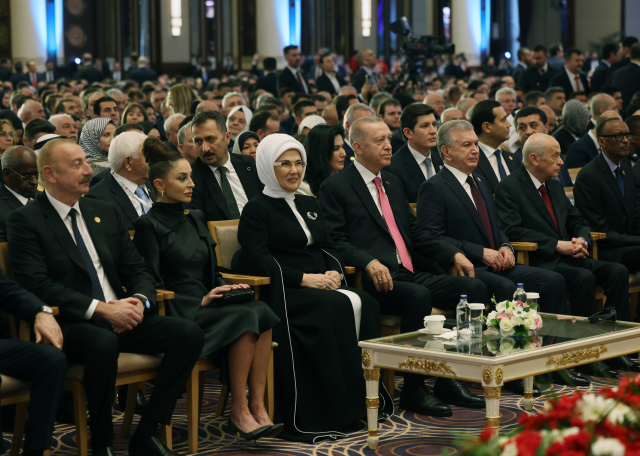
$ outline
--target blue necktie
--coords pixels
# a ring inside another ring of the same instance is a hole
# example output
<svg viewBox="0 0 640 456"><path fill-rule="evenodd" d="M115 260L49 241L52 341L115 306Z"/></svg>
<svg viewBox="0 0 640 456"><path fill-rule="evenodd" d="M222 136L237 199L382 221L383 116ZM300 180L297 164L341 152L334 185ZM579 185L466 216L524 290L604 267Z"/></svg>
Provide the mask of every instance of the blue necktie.
<svg viewBox="0 0 640 456"><path fill-rule="evenodd" d="M507 174L501 159L502 155L501 156L502 151L500 148L496 150L495 155L497 160L499 173L500 175L500 180L501 180L507 177Z"/></svg>
<svg viewBox="0 0 640 456"><path fill-rule="evenodd" d="M76 209L72 208L69 212L72 224L72 228L78 249L91 280L92 286L92 298L106 303L106 301L102 287L99 281L97 273L92 260L81 235L78 228L76 216ZM98 317L94 317L93 320L95 325L110 330L112 329L111 324L105 319Z"/></svg>
<svg viewBox="0 0 640 456"><path fill-rule="evenodd" d="M140 199L146 203L149 203L149 201L146 194L143 189L142 186L138 186L135 191L135 193ZM145 215L148 211L148 206L144 204L141 204L143 212Z"/></svg>
<svg viewBox="0 0 640 456"><path fill-rule="evenodd" d="M621 170L619 166L615 169L615 171L616 179L619 187L622 193L623 197L625 196L624 185L623 178L622 180Z"/></svg>

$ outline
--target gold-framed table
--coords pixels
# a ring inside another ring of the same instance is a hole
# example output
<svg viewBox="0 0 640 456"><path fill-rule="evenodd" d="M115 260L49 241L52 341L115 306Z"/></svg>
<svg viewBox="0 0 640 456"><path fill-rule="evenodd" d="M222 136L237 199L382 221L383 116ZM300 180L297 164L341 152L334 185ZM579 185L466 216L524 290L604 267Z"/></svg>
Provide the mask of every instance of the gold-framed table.
<svg viewBox="0 0 640 456"><path fill-rule="evenodd" d="M540 313L543 323L542 328L527 338L504 337L484 331L482 338L459 340L455 338L449 340L417 332L391 336L359 342L362 352L362 365L366 382L366 399L368 426L368 446L374 450L379 444L378 425L378 391L381 368L468 381L481 382L486 400L486 427L498 428L500 424L499 410L501 391L504 382L520 379L525 381L524 409L530 411L533 407L533 376L640 351L640 324L631 322L614 322L604 321L592 324L586 318Z"/></svg>

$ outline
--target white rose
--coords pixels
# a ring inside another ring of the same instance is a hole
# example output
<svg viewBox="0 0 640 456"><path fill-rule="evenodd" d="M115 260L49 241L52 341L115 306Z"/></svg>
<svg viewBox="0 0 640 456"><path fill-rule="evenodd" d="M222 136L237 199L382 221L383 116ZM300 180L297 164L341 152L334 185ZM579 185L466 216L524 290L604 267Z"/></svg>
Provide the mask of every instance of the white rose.
<svg viewBox="0 0 640 456"><path fill-rule="evenodd" d="M513 326L519 326L523 324L524 324L524 322L523 318L519 317L514 317L513 319L512 317L512 322Z"/></svg>
<svg viewBox="0 0 640 456"><path fill-rule="evenodd" d="M592 444L591 451L595 456L603 455L616 456L625 456L625 446L621 444L620 440L613 438L604 438L600 437Z"/></svg>
<svg viewBox="0 0 640 456"><path fill-rule="evenodd" d="M503 354L509 354L514 351L513 350L515 344L515 340L509 337L503 337L500 341L500 352Z"/></svg>
<svg viewBox="0 0 640 456"><path fill-rule="evenodd" d="M532 342L526 342L523 348L523 350L533 350L533 349L537 348L536 344Z"/></svg>
<svg viewBox="0 0 640 456"><path fill-rule="evenodd" d="M504 301L500 303L499 302L496 306L496 309L497 313L501 313L505 311L506 309L506 302L508 301Z"/></svg>
<svg viewBox="0 0 640 456"><path fill-rule="evenodd" d="M505 446L500 456L518 456L518 450L515 442L511 442Z"/></svg>
<svg viewBox="0 0 640 456"><path fill-rule="evenodd" d="M492 319L496 319L498 312L494 311L493 311L487 315L487 320L489 323Z"/></svg>
<svg viewBox="0 0 640 456"><path fill-rule="evenodd" d="M503 318L500 322L500 327L501 333L506 332L513 330L513 324L509 318Z"/></svg>
<svg viewBox="0 0 640 456"><path fill-rule="evenodd" d="M531 318L536 319L538 316L538 312L535 310L532 309L528 312L529 316L528 318Z"/></svg>
<svg viewBox="0 0 640 456"><path fill-rule="evenodd" d="M534 319L528 318L524 320L524 322L525 328L528 330L535 330L536 328L536 320Z"/></svg>

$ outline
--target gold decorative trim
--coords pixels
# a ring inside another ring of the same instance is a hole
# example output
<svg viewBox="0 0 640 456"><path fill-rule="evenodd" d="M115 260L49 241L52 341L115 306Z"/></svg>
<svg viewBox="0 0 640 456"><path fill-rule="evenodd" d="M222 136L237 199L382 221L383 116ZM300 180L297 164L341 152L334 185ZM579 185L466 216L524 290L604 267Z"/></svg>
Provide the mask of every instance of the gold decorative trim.
<svg viewBox="0 0 640 456"><path fill-rule="evenodd" d="M525 390L524 395L524 399L533 399L533 392L526 392Z"/></svg>
<svg viewBox="0 0 640 456"><path fill-rule="evenodd" d="M484 389L484 395L486 399L500 399L501 395L501 387L483 387Z"/></svg>
<svg viewBox="0 0 640 456"><path fill-rule="evenodd" d="M495 372L495 382L497 385L501 385L503 381L503 369L500 367L498 367Z"/></svg>
<svg viewBox="0 0 640 456"><path fill-rule="evenodd" d="M563 353L561 357L555 358L551 356L546 364L547 366L554 364L558 367L565 366L571 364L576 364L591 359L598 359L602 353L609 351L604 344L598 348L592 348L575 351L571 353Z"/></svg>
<svg viewBox="0 0 640 456"><path fill-rule="evenodd" d="M368 436L371 437L377 437L378 433L378 432L377 428L376 430L368 430Z"/></svg>
<svg viewBox="0 0 640 456"><path fill-rule="evenodd" d="M362 353L362 363L364 367L370 367L372 361L372 357L370 352L368 350L364 350Z"/></svg>
<svg viewBox="0 0 640 456"><path fill-rule="evenodd" d="M492 382L493 378L493 373L491 368L489 367L484 367L483 370L483 379L484 383L489 384Z"/></svg>
<svg viewBox="0 0 640 456"><path fill-rule="evenodd" d="M499 428L500 426L500 419L499 417L495 418L486 417L485 419L487 428Z"/></svg>
<svg viewBox="0 0 640 456"><path fill-rule="evenodd" d="M371 409L378 409L379 407L379 398L369 399L368 397L366 400L366 408Z"/></svg>
<svg viewBox="0 0 640 456"><path fill-rule="evenodd" d="M408 359L400 363L399 364L399 368L422 370L426 372L439 372L439 373L451 375L455 377L456 374L446 362L439 362L427 360L423 360L419 358L415 359L410 356Z"/></svg>
<svg viewBox="0 0 640 456"><path fill-rule="evenodd" d="M370 381L378 381L380 378L380 369L375 368L373 369L365 369L364 372L364 376L365 380Z"/></svg>

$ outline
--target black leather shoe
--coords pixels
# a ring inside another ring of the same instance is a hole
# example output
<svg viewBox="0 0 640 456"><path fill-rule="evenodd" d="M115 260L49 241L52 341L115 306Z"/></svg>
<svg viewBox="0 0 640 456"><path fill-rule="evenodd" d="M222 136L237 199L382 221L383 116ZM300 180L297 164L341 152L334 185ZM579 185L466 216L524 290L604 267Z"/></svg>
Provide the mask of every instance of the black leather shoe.
<svg viewBox="0 0 640 456"><path fill-rule="evenodd" d="M118 409L125 412L128 393L127 385L123 385L118 388ZM134 413L140 415L141 415L147 405L147 401L140 389L138 389L136 399L136 407Z"/></svg>
<svg viewBox="0 0 640 456"><path fill-rule="evenodd" d="M442 402L460 407L478 409L482 409L486 407L485 399L482 396L472 393L463 385L458 380L442 378L438 378L435 382L433 389L433 395Z"/></svg>
<svg viewBox="0 0 640 456"><path fill-rule="evenodd" d="M551 373L551 378L553 383L559 385L564 385L572 387L586 387L590 385L590 381L589 380L574 373L568 369L562 369L564 370L555 371Z"/></svg>
<svg viewBox="0 0 640 456"><path fill-rule="evenodd" d="M424 385L410 392L402 391L400 400L399 407L405 410L423 415L429 416L446 417L452 416L452 412L449 406L438 399L431 393L425 385Z"/></svg>
<svg viewBox="0 0 640 456"><path fill-rule="evenodd" d="M140 437L135 434L130 440L128 449L129 453L129 456L181 456L181 454L168 449L157 434L152 436Z"/></svg>
<svg viewBox="0 0 640 456"><path fill-rule="evenodd" d="M274 424L270 426L270 428L264 436L264 437L269 438L273 438L280 434L284 428L283 422L278 424Z"/></svg>
<svg viewBox="0 0 640 456"><path fill-rule="evenodd" d="M106 447L95 450L96 449L92 450L92 455L95 456L115 456L115 452L113 446L108 446L110 447Z"/></svg>
<svg viewBox="0 0 640 456"><path fill-rule="evenodd" d="M609 367L625 372L640 372L640 365L636 362L632 360L629 356L624 355L619 357L609 359L604 361Z"/></svg>
<svg viewBox="0 0 640 456"><path fill-rule="evenodd" d="M521 380L517 380L504 383L504 388L509 391L515 394L520 395L524 395L524 379L519 379ZM541 397L541 390L534 385L533 390L533 397Z"/></svg>
<svg viewBox="0 0 640 456"><path fill-rule="evenodd" d="M613 378L617 378L618 374L616 370L609 367L608 365L601 361L597 361L595 362L575 367L574 371L589 375L598 377Z"/></svg>

